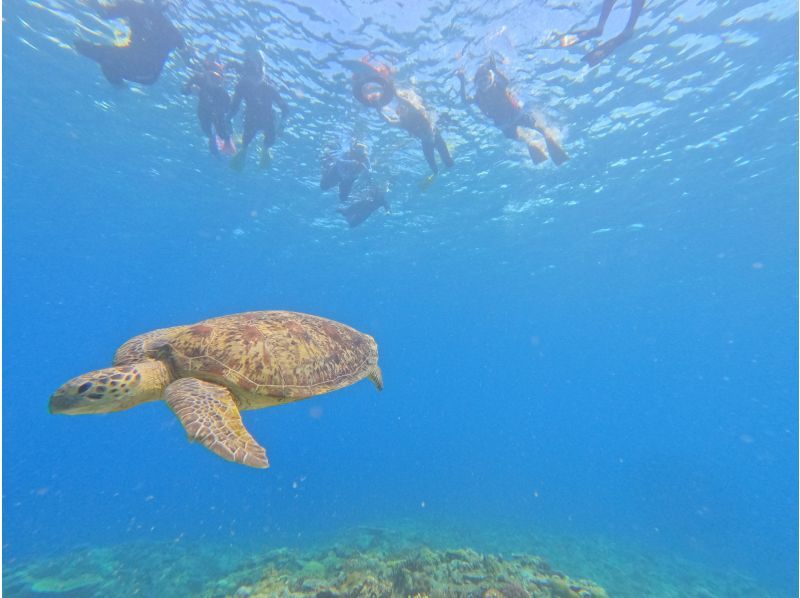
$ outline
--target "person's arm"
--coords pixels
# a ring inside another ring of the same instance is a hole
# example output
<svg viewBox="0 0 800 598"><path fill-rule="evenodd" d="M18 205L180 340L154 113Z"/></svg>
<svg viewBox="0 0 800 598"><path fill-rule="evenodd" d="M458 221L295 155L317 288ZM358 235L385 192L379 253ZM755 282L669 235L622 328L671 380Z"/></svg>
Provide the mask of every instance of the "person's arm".
<svg viewBox="0 0 800 598"><path fill-rule="evenodd" d="M285 121L289 113L290 108L287 102L285 101L276 88L270 87L271 92L273 100L281 111L281 121Z"/></svg>
<svg viewBox="0 0 800 598"><path fill-rule="evenodd" d="M194 90L199 89L199 84L201 75L198 73L188 79L184 85L182 89L182 93L186 95L192 93Z"/></svg>
<svg viewBox="0 0 800 598"><path fill-rule="evenodd" d="M463 102L468 105L473 103L475 99L474 97L468 97L466 90L467 83L465 74L463 69L459 69L456 74L459 80L460 85L459 94Z"/></svg>
<svg viewBox="0 0 800 598"><path fill-rule="evenodd" d="M172 42L174 48L178 49L182 53L189 53L189 47L180 31L170 22L170 34Z"/></svg>
<svg viewBox="0 0 800 598"><path fill-rule="evenodd" d="M379 115L385 122L391 126L400 126L400 117L391 117L385 113L382 109L376 109Z"/></svg>

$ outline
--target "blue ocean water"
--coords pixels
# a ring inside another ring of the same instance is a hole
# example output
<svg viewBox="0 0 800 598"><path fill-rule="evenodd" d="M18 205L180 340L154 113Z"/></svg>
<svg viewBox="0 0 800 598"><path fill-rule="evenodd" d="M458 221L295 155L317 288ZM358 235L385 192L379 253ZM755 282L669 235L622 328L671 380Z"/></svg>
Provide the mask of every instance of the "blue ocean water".
<svg viewBox="0 0 800 598"><path fill-rule="evenodd" d="M115 89L69 45L75 34L108 30L89 8L71 2L7 0L3 4L4 155L3 565L86 547L142 541L293 544L359 526L411 522L422 529L456 528L475 543L542 533L603 538L750 576L775 596L794 595L797 583L797 159L797 5L787 0L648 2L632 39L594 70L581 63L581 49L541 48L550 35L596 19L598 2L374 2L178 3L169 14L192 44L239 56L243 36L256 35L263 45L269 72L293 110L266 171L253 158L241 175L209 156L195 116L195 98L179 93L190 68L174 55L155 86ZM268 451L272 465L266 472L234 465L187 441L179 422L162 402L106 416L56 417L47 412L49 394L70 377L109 365L115 348L135 334L224 314L263 309L292 309L341 321L376 337L386 386L380 395L366 382L307 401L244 414L245 425ZM457 163L423 193L417 184L428 172L419 147L354 101L342 60L358 59L368 51L397 67L397 79L414 88L430 108L451 118L441 127ZM558 128L571 159L562 167L532 165L523 146L507 139L479 114L460 105L454 69L472 71L491 50L503 56L514 90ZM391 208L351 231L336 212L337 194L319 191L320 160L327 145L355 133L368 142L375 174L388 184ZM624 6L609 21L609 32L624 23Z"/></svg>

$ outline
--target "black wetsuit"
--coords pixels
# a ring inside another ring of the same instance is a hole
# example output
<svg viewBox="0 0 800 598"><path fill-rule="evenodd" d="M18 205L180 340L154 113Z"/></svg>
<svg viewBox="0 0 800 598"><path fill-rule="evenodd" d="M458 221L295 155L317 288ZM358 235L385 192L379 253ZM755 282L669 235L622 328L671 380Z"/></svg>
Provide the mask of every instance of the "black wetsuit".
<svg viewBox="0 0 800 598"><path fill-rule="evenodd" d="M98 10L105 19L126 18L130 29L130 41L124 46L94 44L81 39L75 41L76 50L81 54L97 62L108 81L115 85L122 85L124 80L147 85L155 83L170 52L184 44L181 34L157 6L129 0L123 0L113 5L98 5Z"/></svg>
<svg viewBox="0 0 800 598"><path fill-rule="evenodd" d="M209 148L212 153L216 154L218 150L216 140L217 135L224 142L230 143L232 131L229 115L231 100L221 81L216 79L213 73L201 72L189 79L182 90L186 93L196 90L198 94L198 103L197 114L200 125L203 131L209 139Z"/></svg>
<svg viewBox="0 0 800 598"><path fill-rule="evenodd" d="M268 83L264 77L258 78L243 76L237 85L232 102L230 116L234 117L243 99L246 105L244 119L242 145L246 148L259 131L264 131L264 149L269 148L274 144L277 133L274 120L273 102L278 105L283 120L289 112L289 106L276 89Z"/></svg>
<svg viewBox="0 0 800 598"><path fill-rule="evenodd" d="M370 164L366 155L353 150L349 150L334 156L329 156L325 161L320 186L322 190L327 190L338 184L340 201L345 202L348 198L354 184L357 179L362 173L370 171Z"/></svg>

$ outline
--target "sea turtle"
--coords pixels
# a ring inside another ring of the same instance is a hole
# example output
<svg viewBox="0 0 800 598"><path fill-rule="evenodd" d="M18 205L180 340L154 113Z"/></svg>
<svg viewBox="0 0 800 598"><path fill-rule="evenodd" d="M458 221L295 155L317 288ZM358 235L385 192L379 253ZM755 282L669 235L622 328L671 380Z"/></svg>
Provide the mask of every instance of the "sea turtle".
<svg viewBox="0 0 800 598"><path fill-rule="evenodd" d="M253 467L266 468L269 464L265 451L248 432L242 423L240 411L274 406L307 398L345 387L367 377L381 390L383 385L376 342L372 337L340 323L316 316L286 311L259 311L212 318L195 324L161 329L134 337L123 344L116 352L112 367L90 372L72 379L57 390L50 399L50 412L69 414L105 413L127 409L145 402L164 399L183 425L191 442L196 440L224 459Z"/></svg>

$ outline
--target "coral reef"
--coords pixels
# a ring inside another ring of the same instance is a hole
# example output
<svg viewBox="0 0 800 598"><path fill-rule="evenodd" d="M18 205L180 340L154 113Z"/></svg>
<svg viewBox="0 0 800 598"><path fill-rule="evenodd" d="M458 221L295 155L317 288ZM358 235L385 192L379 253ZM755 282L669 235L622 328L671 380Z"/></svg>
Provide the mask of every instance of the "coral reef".
<svg viewBox="0 0 800 598"><path fill-rule="evenodd" d="M476 534L469 534L469 543L481 549L447 549L464 544L465 535L450 534L446 529L399 525L391 528L360 527L325 540L304 538L302 548L267 549L263 545L244 547L241 540L219 544L187 541L130 543L107 548L86 547L58 556L27 561L5 558L3 565L3 594L16 598L107 598L113 596L145 596L179 598L313 597L326 598L602 598L609 594L617 598L775 598L792 594L771 589L736 572L713 570L671 555L656 554L608 541L562 536L521 536L517 542L510 531L496 528L497 542L481 542ZM548 555L548 561L525 553L533 545ZM558 570L581 573L569 578ZM604 586L586 580L581 576L589 576Z"/></svg>
<svg viewBox="0 0 800 598"><path fill-rule="evenodd" d="M587 580L573 580L553 570L539 557L515 553L507 558L496 555L481 554L470 549L436 550L423 546L394 551L378 546L365 551L348 544L338 544L322 552L312 554L282 550L264 555L260 563L254 562L222 579L207 590L206 597L228 596L239 597L378 598L413 597L428 598L604 598L608 595L602 588Z"/></svg>

